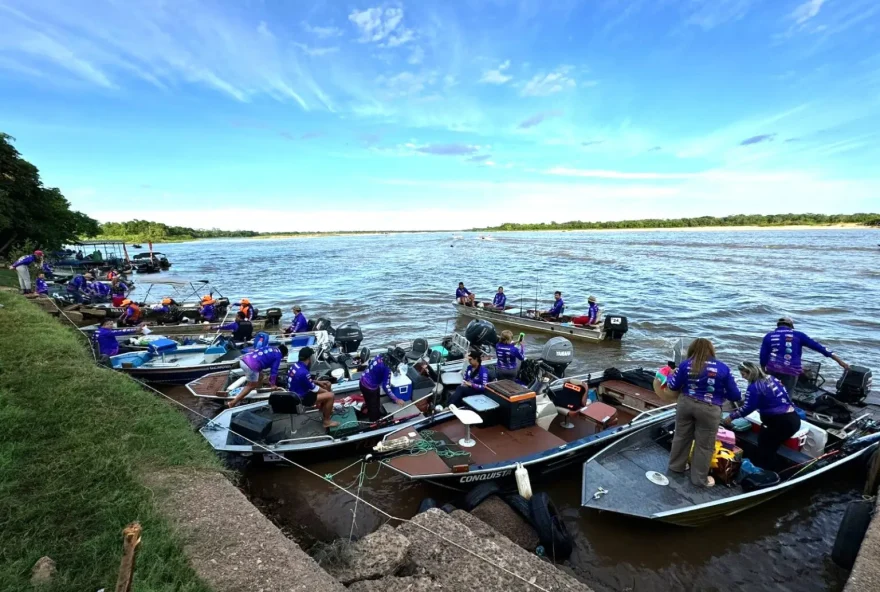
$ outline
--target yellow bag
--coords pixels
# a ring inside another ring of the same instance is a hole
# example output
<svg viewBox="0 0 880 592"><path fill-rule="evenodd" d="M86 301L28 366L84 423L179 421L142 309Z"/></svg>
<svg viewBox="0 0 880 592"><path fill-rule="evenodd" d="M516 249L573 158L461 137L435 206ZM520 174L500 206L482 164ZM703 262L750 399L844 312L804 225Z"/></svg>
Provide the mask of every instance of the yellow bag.
<svg viewBox="0 0 880 592"><path fill-rule="evenodd" d="M733 451L725 448L721 441L715 441L715 449L713 453L710 468L713 469L718 467L718 460L723 458L732 461L734 460L735 456ZM688 461L692 462L694 443L692 443Z"/></svg>

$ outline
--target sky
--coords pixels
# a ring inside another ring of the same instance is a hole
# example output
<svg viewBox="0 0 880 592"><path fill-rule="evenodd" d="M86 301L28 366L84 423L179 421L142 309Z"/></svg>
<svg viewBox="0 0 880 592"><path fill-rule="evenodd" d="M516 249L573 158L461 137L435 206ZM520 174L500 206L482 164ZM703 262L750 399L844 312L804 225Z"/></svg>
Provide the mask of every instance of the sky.
<svg viewBox="0 0 880 592"><path fill-rule="evenodd" d="M880 2L873 0L420 0L411 2L268 0L215 1L197 0L0 0L0 131L10 134L24 156L39 167L45 184L59 187L75 208L103 221L145 219L192 227L277 231L459 229L502 223L797 212L848 213L880 210Z"/></svg>

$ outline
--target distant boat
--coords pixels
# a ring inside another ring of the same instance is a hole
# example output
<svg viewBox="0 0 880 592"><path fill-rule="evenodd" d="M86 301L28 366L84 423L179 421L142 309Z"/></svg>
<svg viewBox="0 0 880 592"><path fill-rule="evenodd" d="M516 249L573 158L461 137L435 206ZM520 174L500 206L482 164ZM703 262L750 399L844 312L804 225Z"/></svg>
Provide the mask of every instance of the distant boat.
<svg viewBox="0 0 880 592"><path fill-rule="evenodd" d="M133 244L132 247L136 249L141 249L142 247L142 245L138 244Z"/></svg>
<svg viewBox="0 0 880 592"><path fill-rule="evenodd" d="M480 235L479 240L493 241L498 240L493 237L489 236L481 236Z"/></svg>

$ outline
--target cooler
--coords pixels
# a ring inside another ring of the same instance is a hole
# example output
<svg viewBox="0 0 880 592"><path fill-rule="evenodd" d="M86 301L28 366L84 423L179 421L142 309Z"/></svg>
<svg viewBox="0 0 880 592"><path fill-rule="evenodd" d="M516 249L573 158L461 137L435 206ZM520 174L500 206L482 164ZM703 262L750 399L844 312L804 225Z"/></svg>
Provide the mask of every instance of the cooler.
<svg viewBox="0 0 880 592"><path fill-rule="evenodd" d="M791 438L786 441L783 445L795 451L800 451L807 442L808 435L810 431L808 424L801 422L800 428ZM754 411L745 418L752 423L752 431L756 433L760 432L762 424L759 412Z"/></svg>
<svg viewBox="0 0 880 592"><path fill-rule="evenodd" d="M390 380L391 390L394 397L399 400L408 401L412 399L413 390L412 381L407 375L408 374L402 372L393 374Z"/></svg>
<svg viewBox="0 0 880 592"><path fill-rule="evenodd" d="M462 398L464 404L478 414L482 420L480 427L490 427L498 424L500 416L500 405L485 395L475 395Z"/></svg>
<svg viewBox="0 0 880 592"><path fill-rule="evenodd" d="M593 423L597 427L596 432L601 431L611 426L617 425L618 421L618 412L613 406L599 402L595 402L580 410L586 421Z"/></svg>
<svg viewBox="0 0 880 592"><path fill-rule="evenodd" d="M511 380L499 380L486 385L486 396L500 406L499 417L502 424L510 430L516 430L521 428L530 427L536 425L537 405L535 392Z"/></svg>

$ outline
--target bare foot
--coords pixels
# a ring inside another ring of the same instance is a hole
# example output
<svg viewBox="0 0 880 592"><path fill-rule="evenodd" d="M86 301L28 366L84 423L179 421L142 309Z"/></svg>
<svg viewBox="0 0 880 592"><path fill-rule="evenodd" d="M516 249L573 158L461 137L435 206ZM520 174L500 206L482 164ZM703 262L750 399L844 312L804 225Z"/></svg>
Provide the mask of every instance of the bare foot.
<svg viewBox="0 0 880 592"><path fill-rule="evenodd" d="M324 422L324 427L327 428L337 427L340 425L339 422L335 421L331 421L327 422Z"/></svg>
<svg viewBox="0 0 880 592"><path fill-rule="evenodd" d="M707 482L705 486L705 487L709 488L715 486L715 481L713 477L709 476L708 478L707 476Z"/></svg>

